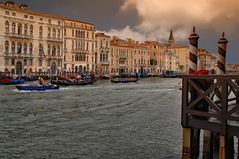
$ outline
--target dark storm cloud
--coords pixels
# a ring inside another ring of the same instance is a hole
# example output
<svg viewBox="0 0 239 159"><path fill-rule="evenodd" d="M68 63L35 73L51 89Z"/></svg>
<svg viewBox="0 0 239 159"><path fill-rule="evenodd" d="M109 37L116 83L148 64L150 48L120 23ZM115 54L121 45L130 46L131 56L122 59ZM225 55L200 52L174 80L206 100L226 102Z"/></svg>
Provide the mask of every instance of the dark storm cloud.
<svg viewBox="0 0 239 159"><path fill-rule="evenodd" d="M77 19L83 21L94 23L96 28L100 30L108 30L112 28L122 28L129 24L134 25L138 22L137 15L135 11L128 11L126 15L120 12L120 7L124 0L12 0L18 4L24 4L22 3L28 4L29 8L36 11L41 11L51 13L65 17L73 19ZM5 1L0 0L4 3Z"/></svg>

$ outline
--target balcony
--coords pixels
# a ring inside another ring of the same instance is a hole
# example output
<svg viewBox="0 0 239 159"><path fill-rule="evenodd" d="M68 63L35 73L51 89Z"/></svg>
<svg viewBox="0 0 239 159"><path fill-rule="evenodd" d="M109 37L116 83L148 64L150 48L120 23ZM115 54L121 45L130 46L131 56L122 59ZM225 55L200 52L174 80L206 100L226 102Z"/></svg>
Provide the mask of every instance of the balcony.
<svg viewBox="0 0 239 159"><path fill-rule="evenodd" d="M121 54L120 53L119 58L127 59L129 57L125 54Z"/></svg>
<svg viewBox="0 0 239 159"><path fill-rule="evenodd" d="M126 64L122 64L122 63L118 65L121 67L126 67L128 65Z"/></svg>
<svg viewBox="0 0 239 159"><path fill-rule="evenodd" d="M51 37L47 37L46 40L52 42L56 42L63 43L63 39L62 38L58 38L54 37L56 38Z"/></svg>
<svg viewBox="0 0 239 159"><path fill-rule="evenodd" d="M146 67L146 64L138 64L140 68L141 67Z"/></svg>
<svg viewBox="0 0 239 159"><path fill-rule="evenodd" d="M109 65L111 63L108 61L100 61L100 64L105 65Z"/></svg>
<svg viewBox="0 0 239 159"><path fill-rule="evenodd" d="M88 50L82 50L72 49L72 52L74 53L78 53L87 54L91 52Z"/></svg>
<svg viewBox="0 0 239 159"><path fill-rule="evenodd" d="M51 56L47 55L46 58L48 60L63 60L63 57L59 56ZM44 56L43 55L43 57L44 57Z"/></svg>
<svg viewBox="0 0 239 159"><path fill-rule="evenodd" d="M10 33L6 33L5 32L6 36L13 38L27 39L29 39L33 38L33 36L24 34Z"/></svg>
<svg viewBox="0 0 239 159"><path fill-rule="evenodd" d="M4 53L4 55L3 53L4 57L15 58L33 58L34 57L33 54L29 54L19 53Z"/></svg>

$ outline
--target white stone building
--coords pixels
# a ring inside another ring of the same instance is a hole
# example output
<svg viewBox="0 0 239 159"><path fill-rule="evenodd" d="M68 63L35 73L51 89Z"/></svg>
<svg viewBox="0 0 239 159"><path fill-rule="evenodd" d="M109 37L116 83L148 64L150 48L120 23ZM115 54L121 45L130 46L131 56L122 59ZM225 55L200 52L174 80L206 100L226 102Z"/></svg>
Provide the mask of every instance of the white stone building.
<svg viewBox="0 0 239 159"><path fill-rule="evenodd" d="M28 10L27 5L16 6L13 2L9 1L5 3L0 3L0 68L0 72L9 72L13 74L23 75L29 74L35 72L44 72L53 75L61 71L63 58L63 50L62 52L63 44L63 18L53 15L40 13Z"/></svg>

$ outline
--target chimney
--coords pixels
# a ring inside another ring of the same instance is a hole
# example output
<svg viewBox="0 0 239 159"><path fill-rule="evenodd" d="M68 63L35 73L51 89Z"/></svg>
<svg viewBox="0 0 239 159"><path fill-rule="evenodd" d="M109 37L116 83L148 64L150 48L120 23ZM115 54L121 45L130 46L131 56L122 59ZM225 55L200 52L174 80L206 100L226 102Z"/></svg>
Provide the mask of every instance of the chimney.
<svg viewBox="0 0 239 159"><path fill-rule="evenodd" d="M26 10L28 7L28 5L24 4L23 4L18 7L21 9Z"/></svg>
<svg viewBox="0 0 239 159"><path fill-rule="evenodd" d="M8 1L4 3L6 4L4 5L12 7L16 4L12 1Z"/></svg>

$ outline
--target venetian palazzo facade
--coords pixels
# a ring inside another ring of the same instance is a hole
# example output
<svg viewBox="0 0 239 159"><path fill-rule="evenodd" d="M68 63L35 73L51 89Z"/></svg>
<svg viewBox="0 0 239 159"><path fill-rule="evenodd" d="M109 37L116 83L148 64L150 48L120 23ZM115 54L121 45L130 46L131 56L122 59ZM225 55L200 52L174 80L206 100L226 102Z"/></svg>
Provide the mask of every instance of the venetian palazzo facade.
<svg viewBox="0 0 239 159"><path fill-rule="evenodd" d="M63 44L63 18L57 16L35 12L28 10L27 5L16 6L13 2L8 1L5 4L1 3L0 6L0 27L0 48L0 72L7 72L18 75L29 74L36 72L52 74L56 74L61 71L63 60L63 50L62 52Z"/></svg>
<svg viewBox="0 0 239 159"><path fill-rule="evenodd" d="M75 20L65 19L64 22L64 64L63 68L64 72L72 72L80 74L81 73L86 73L91 71L95 71L95 63L96 59L95 54L95 34L94 25L91 23L84 22Z"/></svg>
<svg viewBox="0 0 239 159"><path fill-rule="evenodd" d="M111 39L111 36L109 36L103 33L96 33L96 44L95 61L96 70L95 68L96 75L97 74L101 76L110 76L111 68L110 62L111 60L110 47L111 47L110 43Z"/></svg>

